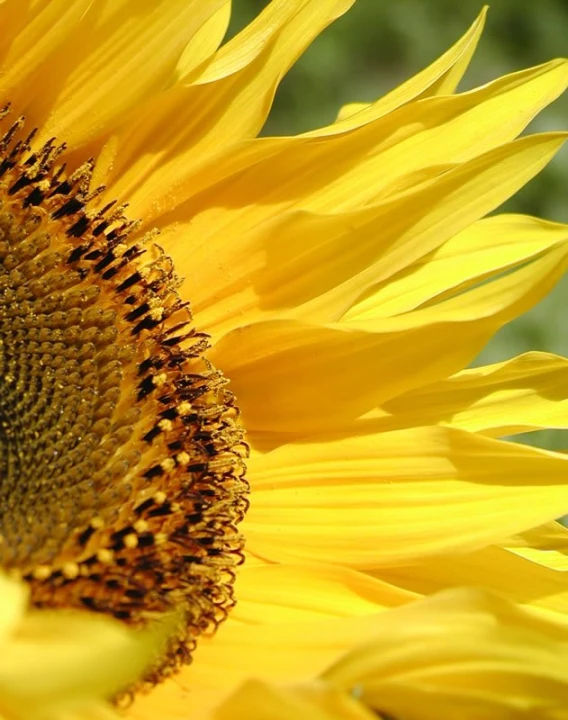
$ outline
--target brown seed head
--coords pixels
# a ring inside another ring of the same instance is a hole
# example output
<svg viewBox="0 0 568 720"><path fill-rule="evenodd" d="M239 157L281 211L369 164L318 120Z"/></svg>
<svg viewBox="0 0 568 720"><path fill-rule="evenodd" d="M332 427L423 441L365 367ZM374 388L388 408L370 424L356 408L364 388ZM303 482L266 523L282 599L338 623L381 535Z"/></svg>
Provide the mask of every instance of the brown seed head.
<svg viewBox="0 0 568 720"><path fill-rule="evenodd" d="M183 611L178 634L160 665L148 679L153 683L189 657L198 634L212 631L232 606L234 568L242 559L242 541L236 527L246 511L245 447L234 401L223 376L206 361L207 337L193 328L189 308L180 295L171 261L148 236L134 240L135 227L111 204L99 209L95 201L101 190L90 188L93 163L89 162L68 177L56 160L62 149L53 142L32 151L32 136L23 139L23 119L17 120L0 140L0 549L0 565L28 580L35 606L84 608L109 614L137 626L173 608Z"/></svg>

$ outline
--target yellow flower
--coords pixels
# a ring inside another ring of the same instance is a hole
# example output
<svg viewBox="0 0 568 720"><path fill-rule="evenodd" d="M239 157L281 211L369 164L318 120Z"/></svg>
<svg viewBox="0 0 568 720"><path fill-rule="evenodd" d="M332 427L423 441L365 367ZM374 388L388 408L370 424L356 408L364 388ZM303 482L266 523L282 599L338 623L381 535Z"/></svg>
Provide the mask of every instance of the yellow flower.
<svg viewBox="0 0 568 720"><path fill-rule="evenodd" d="M66 611L27 611L28 593L24 585L0 576L0 713L3 720L91 720L112 720L118 716L103 700L125 690L155 659L156 649L163 640L167 626L142 635L128 630L118 622L104 616Z"/></svg>
<svg viewBox="0 0 568 720"><path fill-rule="evenodd" d="M372 720L377 717L410 720L436 720L447 717L458 717L463 720L533 718L556 720L568 717L568 632L564 626L540 620L501 598L476 591L453 590L378 617L373 632L375 639L351 652L324 672L319 680L303 686L280 688L258 681L249 681L209 716L215 720L293 720L302 716L320 720Z"/></svg>
<svg viewBox="0 0 568 720"><path fill-rule="evenodd" d="M2 480L0 484L0 565L25 578L35 606L80 608L105 613L139 627L175 607L183 618L158 666L138 679L131 717L195 716L225 696L248 674L290 682L322 671L337 654L366 638L381 612L457 583L483 585L550 616L565 613L568 596L561 570L522 552L548 553L522 534L566 512L566 457L502 441L500 437L544 427L566 427L567 360L538 352L472 371L464 369L497 329L535 303L552 287L568 263L568 228L522 215L488 215L540 171L563 143L564 133L519 136L536 114L566 89L568 63L558 60L514 74L467 93L454 92L476 47L485 15L434 64L375 103L343 107L335 123L302 136L257 139L279 80L314 36L352 4L352 0L274 0L247 29L220 48L231 4L225 0L56 0L38 3L1 3L0 261Z"/></svg>

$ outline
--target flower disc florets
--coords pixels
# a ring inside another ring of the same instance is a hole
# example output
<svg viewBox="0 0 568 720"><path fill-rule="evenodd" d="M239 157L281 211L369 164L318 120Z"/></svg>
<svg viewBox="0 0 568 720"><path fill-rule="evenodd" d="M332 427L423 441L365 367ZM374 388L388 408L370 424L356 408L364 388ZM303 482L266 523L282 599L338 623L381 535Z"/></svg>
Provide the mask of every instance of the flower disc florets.
<svg viewBox="0 0 568 720"><path fill-rule="evenodd" d="M246 512L245 448L234 402L223 376L203 358L208 339L192 327L188 305L180 297L172 264L148 236L134 241L134 225L112 206L92 209L99 191L89 188L93 163L87 163L70 176L55 161L62 148L53 142L32 150L32 136L22 140L23 120L16 121L0 142L0 565L29 581L35 606L82 608L107 613L137 626L174 608L184 617L179 632L153 681L188 658L198 634L213 630L232 605L233 568L242 560L242 541L235 527Z"/></svg>

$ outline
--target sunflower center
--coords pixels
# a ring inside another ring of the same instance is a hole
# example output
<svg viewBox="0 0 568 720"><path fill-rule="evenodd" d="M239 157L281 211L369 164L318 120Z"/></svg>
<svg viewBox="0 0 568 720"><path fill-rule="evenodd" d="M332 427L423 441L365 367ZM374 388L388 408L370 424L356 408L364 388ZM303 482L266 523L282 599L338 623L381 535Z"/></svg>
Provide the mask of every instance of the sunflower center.
<svg viewBox="0 0 568 720"><path fill-rule="evenodd" d="M245 449L235 404L222 375L204 359L208 338L193 328L187 304L181 300L171 262L149 237L134 240L135 228L113 205L95 208L96 191L89 188L93 163L87 163L68 178L56 159L62 148L51 143L32 151L32 137L21 139L23 120L17 121L0 141L0 565L28 579L36 606L84 608L104 612L136 625L174 607L184 611L184 624L152 682L188 658L198 634L212 630L232 606L233 568L242 560L241 539L235 527L246 512Z"/></svg>

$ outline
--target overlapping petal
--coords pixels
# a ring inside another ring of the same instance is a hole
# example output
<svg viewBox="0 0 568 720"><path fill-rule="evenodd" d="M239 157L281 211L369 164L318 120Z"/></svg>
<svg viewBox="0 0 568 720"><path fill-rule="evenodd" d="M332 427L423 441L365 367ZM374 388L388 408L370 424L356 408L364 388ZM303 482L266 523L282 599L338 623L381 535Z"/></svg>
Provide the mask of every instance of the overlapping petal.
<svg viewBox="0 0 568 720"><path fill-rule="evenodd" d="M387 402L380 408L370 413L350 429L352 433L390 430L411 427L441 424L495 437L547 428L567 428L568 364L564 358L544 353L528 353L505 362L462 371L442 381L401 395Z"/></svg>
<svg viewBox="0 0 568 720"><path fill-rule="evenodd" d="M408 312L424 306L430 306L499 274L536 258L544 252L566 243L568 230L564 224L546 222L534 217L518 215L497 215L482 219L470 225L430 253L424 255L377 285L367 298L361 300L354 309L345 313L345 319L364 313L366 308L371 308L374 316L388 317Z"/></svg>
<svg viewBox="0 0 568 720"><path fill-rule="evenodd" d="M564 245L543 255L529 266L434 306L392 318L374 319L372 304L363 315L343 324L324 326L281 320L253 324L231 331L213 348L212 355L217 365L232 379L233 387L238 396L249 431L297 434L316 433L341 428L400 394L443 379L457 372L470 362L499 327L526 310L552 288L566 267L568 248Z"/></svg>
<svg viewBox="0 0 568 720"><path fill-rule="evenodd" d="M437 720L441 717L458 716L467 720L538 717L547 720L563 719L568 696L568 674L566 668L568 637L566 629L551 622L542 622L498 597L475 591L451 591L375 619L372 640L351 652L320 676L293 686L275 686L263 679L250 680L241 686L208 717L217 720L272 717L281 720L292 720L300 715L325 720L369 720L373 717L403 717L412 720Z"/></svg>
<svg viewBox="0 0 568 720"><path fill-rule="evenodd" d="M342 131L359 126L382 114L386 114L398 107L415 100L438 95L452 94L465 73L477 46L486 20L487 8L485 7L465 34L447 51L430 65L372 104L354 104L358 107L352 107L339 113L338 121L331 128ZM314 133L320 134L319 130Z"/></svg>
<svg viewBox="0 0 568 720"><path fill-rule="evenodd" d="M536 717L553 720L564 717L568 701L568 630L559 625L537 619L500 598L471 591L450 591L416 605L401 609L377 620L375 640L342 660L324 674L324 680L348 693L354 691L363 704L380 714L412 720L436 720L457 715L467 720L483 717L496 719Z"/></svg>
<svg viewBox="0 0 568 720"><path fill-rule="evenodd" d="M195 194L196 184L192 177L201 165L219 164L222 152L236 143L254 137L260 130L267 116L277 85L289 67L326 25L349 8L355 0L278 0L269 4L255 21L223 47L196 77L181 80L168 91L157 96L120 130L112 160L112 172L105 179L112 197L127 198L135 216L143 218L145 223L153 223L160 214L178 207L184 195L179 186L183 183ZM194 108L190 116L186 112L187 107ZM156 172L161 177L157 184Z"/></svg>
<svg viewBox="0 0 568 720"><path fill-rule="evenodd" d="M197 31L188 43L175 68L176 83L186 79L194 72L198 70L203 64L208 61L221 45L229 24L231 12L231 0L224 0L223 4L211 16Z"/></svg>
<svg viewBox="0 0 568 720"><path fill-rule="evenodd" d="M232 622L230 617L221 627L213 640L203 639L196 651L194 663L182 669L174 681L156 687L151 694L139 696L128 715L134 720L150 720L158 716L170 718L192 717L203 718L205 712L213 709L248 677L263 677L274 682L298 682L322 672L337 658L359 643L365 642L371 635L377 615L355 617L330 619L316 624L310 621L297 621L258 625Z"/></svg>
<svg viewBox="0 0 568 720"><path fill-rule="evenodd" d="M568 570L568 528L556 521L552 521L540 526L527 530L507 540L505 544L510 551L537 564L555 570L564 571Z"/></svg>
<svg viewBox="0 0 568 720"><path fill-rule="evenodd" d="M257 143L254 148L236 146L234 158L231 143L251 136L251 128L259 129L266 115L276 85L289 65L305 45L328 23L351 6L353 0L331 0L325 3L302 0L296 4L272 2L257 19L218 54L207 68L189 84L183 82L144 111L145 120L134 127L126 125L116 140L111 141L112 171L119 179L111 181L114 195L126 194L145 221L164 212L174 201L177 205L206 184L205 176L213 170L216 184L220 181L219 150L228 149L229 155L222 158L224 175L253 165L256 159L275 153L271 145ZM480 34L485 12L460 41L435 63L408 83L374 104L370 112L359 114L355 123L349 121L349 126L363 125L418 96L449 92L454 88L468 64ZM120 173L121 167L129 167L129 177L140 177L151 172L160 160L160 199L142 198L143 187ZM159 152L162 135L158 130L165 124L169 127L168 144L176 147L176 153L167 161L168 177L164 178L164 164ZM175 121L189 102L200 109L200 115L181 126ZM347 123L336 123L327 129L317 130L316 137L348 131ZM135 161L131 154L137 149L143 149L143 156ZM223 116L218 118L217 105L223 105ZM200 164L207 166L199 171L200 179L194 177ZM110 170L109 158L104 165Z"/></svg>
<svg viewBox="0 0 568 720"><path fill-rule="evenodd" d="M31 122L41 125L40 142L53 137L64 138L69 149L73 150L104 136L134 107L173 81L176 65L189 40L222 4L224 0L209 0L205 3L194 0L114 0L87 4L77 27L63 39L52 43L54 51L36 72L26 77L20 92L26 91L25 111ZM42 93L32 92L31 87L42 87ZM58 24L54 23L48 35L57 31Z"/></svg>
<svg viewBox="0 0 568 720"><path fill-rule="evenodd" d="M138 680L143 672L155 662L173 623L167 622L141 634L136 634L115 620L99 615L60 611L27 611L28 591L24 585L0 576L0 700L2 719L9 720L69 720L76 718L112 720L118 717L108 703L111 698Z"/></svg>
<svg viewBox="0 0 568 720"><path fill-rule="evenodd" d="M487 546L476 552L427 558L422 558L419 563L393 568L380 568L374 574L383 581L403 591L429 596L437 592L454 587L483 587L524 606L531 611L550 618L556 622L566 625L568 621L568 585L565 575L560 568L548 567L538 561L535 549L531 558L523 557L507 548L495 546Z"/></svg>
<svg viewBox="0 0 568 720"><path fill-rule="evenodd" d="M392 276L424 258L504 201L545 165L563 142L563 136L548 135L526 138L503 146L448 170L442 175L376 204L342 213L317 214L304 210L289 211L268 223L257 217L251 230L246 227L252 218L232 216L224 210L194 215L190 237L164 238L165 245L183 270L190 258L184 255L185 244L195 235L191 262L198 262L205 270L198 275L188 273L186 282L193 298L196 317L216 335L251 320L277 316L306 318L312 321L328 322L338 319L373 285L387 282ZM544 250L554 235L557 243L567 239L563 226L551 226L540 233L535 225L532 240ZM453 275L438 272L435 267L430 275L452 287ZM276 211L270 205L250 210L260 216ZM465 255L470 240L467 236L456 241L456 254L461 243ZM518 247L519 259L530 259L531 249ZM356 203L356 189L343 190ZM366 310L364 304L351 312L355 316ZM369 188L373 185L373 176L367 178Z"/></svg>
<svg viewBox="0 0 568 720"><path fill-rule="evenodd" d="M368 106L368 111L358 113L355 117L337 122L304 135L318 137L348 132L353 128L361 127L411 101L417 99L452 92L468 66L480 36L487 12L483 9L479 16L462 38L436 61L422 71L378 101ZM273 153L279 142L272 139L268 141L259 141L232 149L222 157L222 166L219 157L215 162L206 164L199 172L187 178L185 183L187 190L194 194L203 189L217 183L232 174L251 167L259 160ZM255 51L255 45L248 49L244 48L244 55ZM326 5L320 3L320 12L326 10Z"/></svg>
<svg viewBox="0 0 568 720"><path fill-rule="evenodd" d="M0 20L3 28L9 27L16 23L21 25L20 31L9 45L6 54L1 61L4 69L0 81L0 95L4 104L7 100L17 102L26 97L30 79L41 67L43 63L49 62L51 56L77 27L80 20L91 4L93 0L77 0L71 3L64 0L55 0L42 6L36 4L35 8L24 8L25 3L9 0L2 5ZM9 39L11 34L5 33L4 38Z"/></svg>

